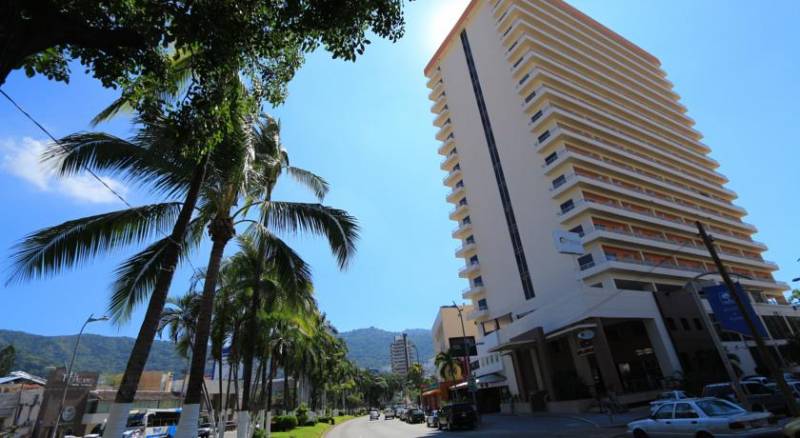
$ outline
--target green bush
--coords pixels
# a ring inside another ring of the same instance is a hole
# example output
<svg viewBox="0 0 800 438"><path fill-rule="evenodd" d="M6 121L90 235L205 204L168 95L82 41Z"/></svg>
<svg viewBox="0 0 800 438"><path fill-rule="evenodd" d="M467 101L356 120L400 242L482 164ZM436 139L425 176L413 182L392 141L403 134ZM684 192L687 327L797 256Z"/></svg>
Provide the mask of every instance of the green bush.
<svg viewBox="0 0 800 438"><path fill-rule="evenodd" d="M272 430L277 432L282 431L290 431L298 426L298 418L293 415L283 415L279 416L275 416L272 425Z"/></svg>
<svg viewBox="0 0 800 438"><path fill-rule="evenodd" d="M253 438L266 438L266 431L262 429L256 429L253 434Z"/></svg>
<svg viewBox="0 0 800 438"><path fill-rule="evenodd" d="M309 419L308 414L308 408L305 403L301 403L297 408L295 412L296 417L297 421L297 424L302 425L306 425Z"/></svg>
<svg viewBox="0 0 800 438"><path fill-rule="evenodd" d="M332 416L322 416L317 419L317 420L320 424L321 423L335 424L335 418Z"/></svg>

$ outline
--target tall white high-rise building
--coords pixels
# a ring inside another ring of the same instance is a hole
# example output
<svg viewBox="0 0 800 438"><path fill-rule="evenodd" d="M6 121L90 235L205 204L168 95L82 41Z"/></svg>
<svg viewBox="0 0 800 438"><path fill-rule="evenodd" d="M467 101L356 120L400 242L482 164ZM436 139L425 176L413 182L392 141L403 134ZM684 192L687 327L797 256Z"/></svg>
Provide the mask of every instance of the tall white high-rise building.
<svg viewBox="0 0 800 438"><path fill-rule="evenodd" d="M743 221L746 211L734 203L736 197L712 157L657 58L560 0L473 0L425 69L435 121L449 201L455 205L449 217L458 223L452 235L463 243L455 254L466 261L459 275L470 283L462 296L474 303L469 318L479 326L479 357L500 353L515 373L516 388L509 389L524 398L545 390L553 401L588 397L611 390L628 401L645 400L669 378L690 375L704 381L719 379L718 357L700 312L711 312L706 302L701 309L685 300L684 286L695 277L718 281L715 267L697 234L695 222L700 221L714 238L723 262L745 289L772 338L768 343L782 348L788 335L800 332L800 315L782 297L787 285L772 278L777 265L761 258L767 246L753 239L756 227ZM754 372L762 362L751 342L733 333L721 330L724 345L746 372Z"/></svg>

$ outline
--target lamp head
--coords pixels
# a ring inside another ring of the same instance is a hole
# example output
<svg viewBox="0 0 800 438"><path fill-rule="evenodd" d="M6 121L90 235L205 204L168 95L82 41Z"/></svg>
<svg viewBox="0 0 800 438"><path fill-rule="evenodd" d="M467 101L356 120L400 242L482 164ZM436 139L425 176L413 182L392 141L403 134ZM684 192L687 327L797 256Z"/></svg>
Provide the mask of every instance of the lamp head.
<svg viewBox="0 0 800 438"><path fill-rule="evenodd" d="M97 317L91 316L89 317L88 322L105 321L109 320L111 318L107 317L109 316L104 315Z"/></svg>

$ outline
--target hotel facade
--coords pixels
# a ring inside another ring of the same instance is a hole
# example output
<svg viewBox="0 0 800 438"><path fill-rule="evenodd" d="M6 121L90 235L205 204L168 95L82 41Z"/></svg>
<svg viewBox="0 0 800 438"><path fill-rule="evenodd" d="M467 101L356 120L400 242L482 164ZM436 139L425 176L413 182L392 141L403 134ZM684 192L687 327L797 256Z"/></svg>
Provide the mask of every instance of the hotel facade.
<svg viewBox="0 0 800 438"><path fill-rule="evenodd" d="M712 260L697 233L695 222L699 220L713 237L722 261L745 289L768 330L777 355L786 338L800 329L800 315L783 298L788 286L772 278L777 265L761 258L766 246L752 238L757 228L743 220L747 212L733 201L737 198L718 168L657 58L560 0L473 0L425 69L447 188L447 201L455 205L449 217L457 223L452 236L462 242L455 255L466 260L458 275L470 282L462 297L474 303L468 317L478 328L478 355L503 355L510 393L527 402L546 390L551 401L582 399L609 392L625 396L624 401L643 400L675 379L720 380L719 368L708 365L719 361L700 312L712 313L704 299L702 310L686 299L685 285L693 279L718 280ZM752 342L717 328L736 365L748 374L756 371L761 363Z"/></svg>

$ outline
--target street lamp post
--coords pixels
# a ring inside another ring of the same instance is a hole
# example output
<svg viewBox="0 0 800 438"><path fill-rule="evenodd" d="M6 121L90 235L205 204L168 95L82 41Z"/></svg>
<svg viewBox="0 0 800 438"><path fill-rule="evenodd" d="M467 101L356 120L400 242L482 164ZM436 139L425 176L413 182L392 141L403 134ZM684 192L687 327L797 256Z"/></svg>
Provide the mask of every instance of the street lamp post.
<svg viewBox="0 0 800 438"><path fill-rule="evenodd" d="M51 436L52 438L56 438L58 434L58 429L68 390L73 366L75 361L81 336L87 325L92 322L101 321L105 321L110 318L106 316L95 317L91 314L84 323L77 337L69 364L65 376L65 383L58 409L56 421Z"/></svg>
<svg viewBox="0 0 800 438"><path fill-rule="evenodd" d="M471 368L469 360L469 351L467 347L465 328L462 313L463 309L458 306L454 301L453 303L458 313L461 325L462 331L462 340L463 356L465 364L465 369L467 380L467 390L471 393L473 402L477 413L477 404L476 395L472 388L470 383L472 378L471 373Z"/></svg>

